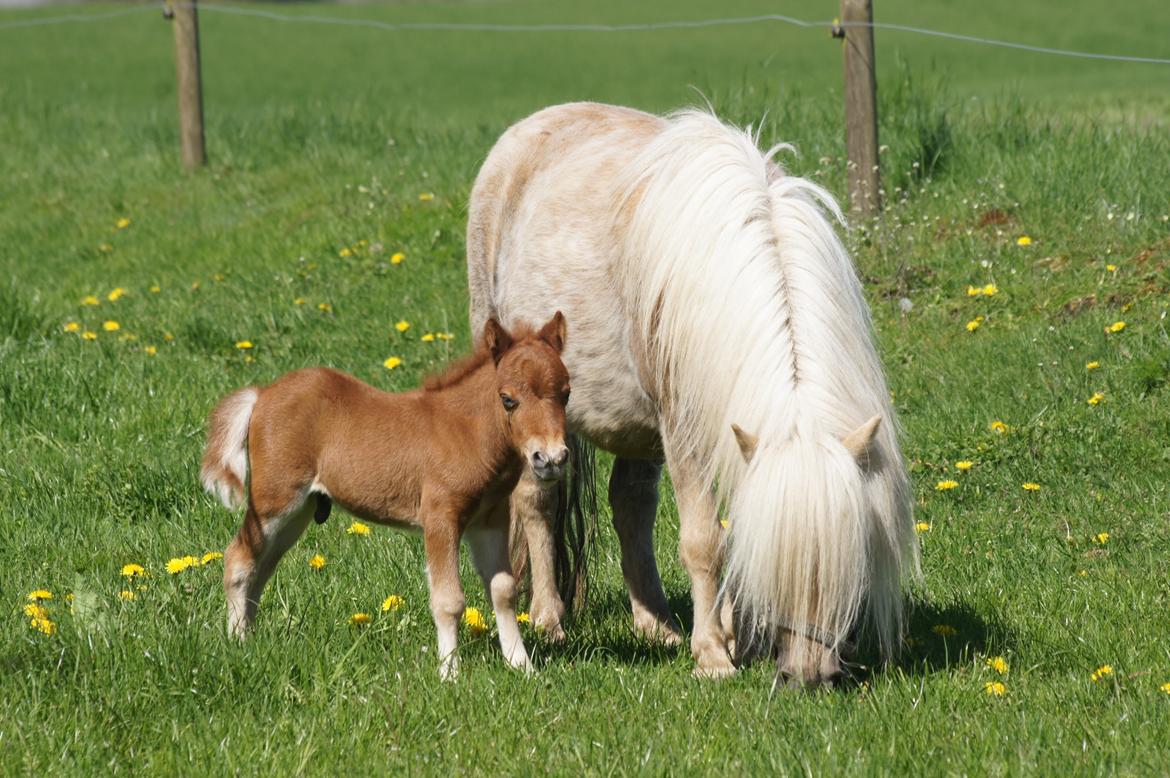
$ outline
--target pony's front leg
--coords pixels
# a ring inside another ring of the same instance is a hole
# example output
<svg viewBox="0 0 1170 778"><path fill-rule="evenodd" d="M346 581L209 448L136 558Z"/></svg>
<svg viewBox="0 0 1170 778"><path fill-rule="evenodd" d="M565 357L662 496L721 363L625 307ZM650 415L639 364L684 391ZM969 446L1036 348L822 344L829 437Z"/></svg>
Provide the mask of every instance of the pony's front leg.
<svg viewBox="0 0 1170 778"><path fill-rule="evenodd" d="M681 644L680 628L672 615L664 593L654 554L653 531L658 502L658 486L662 466L658 462L617 458L609 482L609 499L612 511L612 520L620 542L622 571L627 587L632 610L635 631L645 637L669 645Z"/></svg>
<svg viewBox="0 0 1170 778"><path fill-rule="evenodd" d="M671 468L680 523L680 560L690 576L694 609L694 625L691 642L692 653L697 663L695 676L721 678L735 673L736 669L728 651L727 638L719 607L719 578L722 566L721 530L717 517L717 506L710 486L695 476L696 469L685 463L674 463Z"/></svg>
<svg viewBox="0 0 1170 778"><path fill-rule="evenodd" d="M454 680L458 673L457 640L459 622L464 611L465 601L459 575L459 551L460 531L458 518L447 513L432 513L424 517L424 547L427 560L427 572L431 611L436 626L440 675L443 680Z"/></svg>
<svg viewBox="0 0 1170 778"><path fill-rule="evenodd" d="M522 639L516 617L516 583L509 564L507 523L508 517L505 505L503 510L483 524L467 528L466 536L471 550L473 562L484 583L485 591L492 601L503 655L511 666L532 671L532 665Z"/></svg>
<svg viewBox="0 0 1170 778"><path fill-rule="evenodd" d="M557 588L554 565L555 548L551 529L558 498L555 485L541 483L528 467L524 472L513 491L511 499L512 522L519 522L527 544L532 586L530 615L533 626L552 642L561 642L565 637L562 624L565 608Z"/></svg>

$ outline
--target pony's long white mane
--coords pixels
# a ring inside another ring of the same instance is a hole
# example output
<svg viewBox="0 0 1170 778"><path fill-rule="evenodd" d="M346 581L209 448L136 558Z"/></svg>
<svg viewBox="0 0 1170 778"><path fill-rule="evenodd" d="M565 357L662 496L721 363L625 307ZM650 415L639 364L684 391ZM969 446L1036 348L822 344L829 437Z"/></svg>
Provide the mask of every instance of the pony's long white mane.
<svg viewBox="0 0 1170 778"><path fill-rule="evenodd" d="M727 586L758 636L770 643L786 629L813 630L837 642L847 636L864 610L887 656L895 650L902 625L902 580L918 568L909 490L898 444L896 421L873 342L869 315L854 268L825 211L842 219L833 197L815 183L785 174L768 153L760 152L753 137L699 111L686 111L669 117L663 130L634 163L615 220L628 225L622 267L625 302L654 367L669 446L703 469L729 515ZM876 414L883 418L868 457L859 464L839 441ZM730 428L734 422L761 440L750 465L746 465Z"/></svg>

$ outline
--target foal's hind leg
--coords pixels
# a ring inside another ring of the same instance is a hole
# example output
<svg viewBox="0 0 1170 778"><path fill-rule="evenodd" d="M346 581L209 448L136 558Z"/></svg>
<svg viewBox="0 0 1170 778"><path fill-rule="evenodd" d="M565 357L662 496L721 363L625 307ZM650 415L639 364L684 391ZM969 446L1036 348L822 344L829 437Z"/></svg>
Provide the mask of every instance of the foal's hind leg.
<svg viewBox="0 0 1170 778"><path fill-rule="evenodd" d="M516 593L516 583L509 564L508 545L508 518L507 505L493 520L466 529L465 536L469 544L474 564L483 581L485 589L492 602L499 634L500 645L506 660L514 667L532 671L532 665L522 640L515 613Z"/></svg>
<svg viewBox="0 0 1170 778"><path fill-rule="evenodd" d="M229 635L242 639L255 618L262 591L280 559L303 533L312 517L314 501L305 499L304 495L293 495L291 507L274 516L263 517L251 500L242 526L225 553L224 562L224 585L228 608L227 625Z"/></svg>
<svg viewBox="0 0 1170 778"><path fill-rule="evenodd" d="M681 642L680 628L670 612L657 567L653 545L653 530L658 502L658 484L662 466L658 462L617 458L615 462L609 485L609 494L614 526L620 540L622 568L632 607L635 630L646 637L672 646Z"/></svg>

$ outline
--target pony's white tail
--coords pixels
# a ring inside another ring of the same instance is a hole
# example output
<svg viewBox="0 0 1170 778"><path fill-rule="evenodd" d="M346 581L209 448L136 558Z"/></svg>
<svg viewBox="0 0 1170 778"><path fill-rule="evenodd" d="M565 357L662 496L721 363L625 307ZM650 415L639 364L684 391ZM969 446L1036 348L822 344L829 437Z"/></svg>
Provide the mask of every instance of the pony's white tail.
<svg viewBox="0 0 1170 778"><path fill-rule="evenodd" d="M247 445L249 425L254 406L260 394L256 388L248 387L229 394L218 404L209 416L207 442L201 468L201 481L207 491L217 497L227 508L234 509L241 507L246 498L246 483L248 466Z"/></svg>
<svg viewBox="0 0 1170 778"><path fill-rule="evenodd" d="M847 640L864 605L872 574L870 548L873 520L868 514L863 472L842 443L831 436L820 436L803 424L790 439L770 445L763 439L730 503L726 585L747 632L745 642L771 646L789 632L805 636L836 651ZM881 643L886 644L892 636L881 635Z"/></svg>

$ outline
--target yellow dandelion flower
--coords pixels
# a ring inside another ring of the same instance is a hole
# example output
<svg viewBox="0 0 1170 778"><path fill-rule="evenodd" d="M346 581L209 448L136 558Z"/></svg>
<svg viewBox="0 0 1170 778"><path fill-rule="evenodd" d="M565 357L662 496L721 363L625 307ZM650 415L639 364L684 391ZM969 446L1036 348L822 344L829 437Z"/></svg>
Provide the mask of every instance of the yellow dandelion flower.
<svg viewBox="0 0 1170 778"><path fill-rule="evenodd" d="M147 355L152 356L157 356L157 347L152 345L144 346L144 351Z"/></svg>
<svg viewBox="0 0 1170 778"><path fill-rule="evenodd" d="M63 330L68 333L76 333L80 331L80 324L75 321L71 321L63 326Z"/></svg>
<svg viewBox="0 0 1170 778"><path fill-rule="evenodd" d="M1101 666L1094 671L1091 676L1092 681L1096 682L1102 679L1113 675L1113 669L1111 665L1107 664Z"/></svg>
<svg viewBox="0 0 1170 778"><path fill-rule="evenodd" d="M1031 245L1033 241L1030 236L1026 235L1022 235L1018 237L1016 242L1018 246L1027 246Z"/></svg>
<svg viewBox="0 0 1170 778"><path fill-rule="evenodd" d="M350 626L363 626L371 622L371 617L369 614L362 612L357 612L350 616L349 621Z"/></svg>
<svg viewBox="0 0 1170 778"><path fill-rule="evenodd" d="M957 481L951 480L944 480L938 482L935 487L937 491L945 491L954 489L959 485Z"/></svg>
<svg viewBox="0 0 1170 778"><path fill-rule="evenodd" d="M96 306L100 305L100 300L94 295L88 295L81 300L82 305L91 306Z"/></svg>
<svg viewBox="0 0 1170 778"><path fill-rule="evenodd" d="M1077 576L1080 577L1085 577L1089 576L1087 571L1082 569L1077 572Z"/></svg>
<svg viewBox="0 0 1170 778"><path fill-rule="evenodd" d="M31 592L27 595L27 600L36 602L54 599L50 591L43 589L39 589Z"/></svg>
<svg viewBox="0 0 1170 778"><path fill-rule="evenodd" d="M1119 333L1125 329L1127 325L1125 321L1121 321L1119 320L1110 325L1106 328L1106 332L1112 334Z"/></svg>
<svg viewBox="0 0 1170 778"><path fill-rule="evenodd" d="M957 634L957 629L951 625L945 624L937 624L932 627L932 632L938 635L946 637L947 636L953 636Z"/></svg>
<svg viewBox="0 0 1170 778"><path fill-rule="evenodd" d="M471 607L465 609L463 616L463 622L473 634L479 635L487 630L487 625L486 621L481 613L477 608Z"/></svg>
<svg viewBox="0 0 1170 778"><path fill-rule="evenodd" d="M1162 684L1159 688L1160 690L1170 696L1170 682Z"/></svg>
<svg viewBox="0 0 1170 778"><path fill-rule="evenodd" d="M122 576L131 578L144 576L148 574L143 566L136 563L128 563L122 567L120 573Z"/></svg>
<svg viewBox="0 0 1170 778"><path fill-rule="evenodd" d="M1004 696L1006 693L1006 686L1001 682L995 681L985 683L984 687L985 693L991 696L1000 697Z"/></svg>
<svg viewBox="0 0 1170 778"><path fill-rule="evenodd" d="M443 341L449 341L454 339L455 335L449 332L443 332L439 333L436 333L436 338Z"/></svg>
<svg viewBox="0 0 1170 778"><path fill-rule="evenodd" d="M1104 545L1109 541L1110 537L1110 533L1106 532L1100 532L1092 537L1093 542L1099 545Z"/></svg>
<svg viewBox="0 0 1170 778"><path fill-rule="evenodd" d="M118 287L108 293L107 298L111 303L116 301L126 294L126 289Z"/></svg>
<svg viewBox="0 0 1170 778"><path fill-rule="evenodd" d="M48 611L38 603L33 602L25 605L23 609L25 616L35 619L48 617Z"/></svg>
<svg viewBox="0 0 1170 778"><path fill-rule="evenodd" d="M429 192L419 193L418 199L423 202L429 202L434 200L435 196L433 193Z"/></svg>
<svg viewBox="0 0 1170 778"><path fill-rule="evenodd" d="M1107 264L1106 266L1106 270L1111 273L1116 271L1118 267L1114 264Z"/></svg>
<svg viewBox="0 0 1170 778"><path fill-rule="evenodd" d="M219 273L215 273L212 277L213 282L219 283L225 281L225 276Z"/></svg>
<svg viewBox="0 0 1170 778"><path fill-rule="evenodd" d="M990 430L998 434L1003 434L1007 432L1009 428L1005 423L999 420L995 420L990 423Z"/></svg>
<svg viewBox="0 0 1170 778"><path fill-rule="evenodd" d="M956 469L962 472L966 472L972 469L974 463L969 460L956 461L955 465Z"/></svg>
<svg viewBox="0 0 1170 778"><path fill-rule="evenodd" d="M293 299L293 304L299 306L306 304L305 298L301 297L297 297Z"/></svg>
<svg viewBox="0 0 1170 778"><path fill-rule="evenodd" d="M164 341L168 342L172 342L174 339L174 335L170 332L165 332L163 336Z"/></svg>
<svg viewBox="0 0 1170 778"><path fill-rule="evenodd" d="M384 360L383 364L384 368L391 370L395 369L402 364L402 359L396 356L392 356Z"/></svg>
<svg viewBox="0 0 1170 778"><path fill-rule="evenodd" d="M120 325L117 321L113 320L108 320L103 323L103 330L110 332L116 331L120 330Z"/></svg>
<svg viewBox="0 0 1170 778"><path fill-rule="evenodd" d="M56 624L47 618L33 618L30 623L30 627L39 632L47 636L52 636L56 631Z"/></svg>
<svg viewBox="0 0 1170 778"><path fill-rule="evenodd" d="M1038 491L1041 489L1041 485L1037 483L1033 482L1026 482L1022 484L1022 488L1026 491Z"/></svg>
<svg viewBox="0 0 1170 778"><path fill-rule="evenodd" d="M967 296L970 297L979 296L983 294L982 288L970 285L968 285L966 292Z"/></svg>
<svg viewBox="0 0 1170 778"><path fill-rule="evenodd" d="M429 343L435 341L435 337L434 333L427 332L420 337L420 341Z"/></svg>
<svg viewBox="0 0 1170 778"><path fill-rule="evenodd" d="M159 284L155 284L149 287L149 292L154 294L161 293L161 287Z"/></svg>
<svg viewBox="0 0 1170 778"><path fill-rule="evenodd" d="M181 573L191 567L193 557L187 556L185 557L178 557L172 558L166 562L165 568L168 574L175 575Z"/></svg>
<svg viewBox="0 0 1170 778"><path fill-rule="evenodd" d="M915 525L915 531L920 534L931 530L931 525L926 522L919 521Z"/></svg>
<svg viewBox="0 0 1170 778"><path fill-rule="evenodd" d="M97 333L92 331L87 330L81 334L82 339L89 341L97 340Z"/></svg>
<svg viewBox="0 0 1170 778"><path fill-rule="evenodd" d="M332 307L331 303L326 302L322 302L317 305L319 311L327 313L332 312Z"/></svg>
<svg viewBox="0 0 1170 778"><path fill-rule="evenodd" d="M1098 405L1105 399L1105 395L1100 392L1096 392L1087 399L1087 403L1092 406Z"/></svg>
<svg viewBox="0 0 1170 778"><path fill-rule="evenodd" d="M103 242L98 245L98 250L103 253L111 253L113 250L113 246L107 242Z"/></svg>
<svg viewBox="0 0 1170 778"><path fill-rule="evenodd" d="M115 225L116 229L121 230L126 228L131 225L131 220L125 217L121 217L116 221Z"/></svg>
<svg viewBox="0 0 1170 778"><path fill-rule="evenodd" d="M318 571L324 567L326 563L325 557L317 553L316 555L312 556L308 563L311 568Z"/></svg>
<svg viewBox="0 0 1170 778"><path fill-rule="evenodd" d="M241 350L245 350L252 349L254 346L252 342L248 340L240 340L235 343L235 348Z"/></svg>
<svg viewBox="0 0 1170 778"><path fill-rule="evenodd" d="M348 247L344 247L338 251L340 258L348 258L352 256L352 250Z"/></svg>
<svg viewBox="0 0 1170 778"><path fill-rule="evenodd" d="M213 561L224 558L221 552L212 551L206 553L201 557L200 562L201 565L206 565Z"/></svg>
<svg viewBox="0 0 1170 778"><path fill-rule="evenodd" d="M725 530L729 528L729 520L726 518L721 518L720 523L721 527Z"/></svg>
<svg viewBox="0 0 1170 778"><path fill-rule="evenodd" d="M395 252L390 258L390 263L396 265L402 263L406 259L406 255L402 252Z"/></svg>
<svg viewBox="0 0 1170 778"><path fill-rule="evenodd" d="M400 609L404 603L404 601L402 597L398 595L390 595L382 602L381 607L382 612L396 611Z"/></svg>
<svg viewBox="0 0 1170 778"><path fill-rule="evenodd" d="M346 534L364 536L369 535L371 530L369 526L359 521L353 521L350 526L346 530Z"/></svg>
<svg viewBox="0 0 1170 778"><path fill-rule="evenodd" d="M967 332L975 332L981 325L983 321L983 317L976 317L976 318L967 322L966 327Z"/></svg>
<svg viewBox="0 0 1170 778"><path fill-rule="evenodd" d="M528 612L520 612L516 617L517 623L522 624L530 624L530 616ZM1168 683L1167 686L1170 686Z"/></svg>
<svg viewBox="0 0 1170 778"><path fill-rule="evenodd" d="M410 329L411 326L409 322L405 320L400 320L395 324L395 328L399 333L403 333Z"/></svg>
<svg viewBox="0 0 1170 778"><path fill-rule="evenodd" d="M982 288L982 294L986 296L993 296L999 293L998 287L993 283L989 283Z"/></svg>
<svg viewBox="0 0 1170 778"><path fill-rule="evenodd" d="M987 666L999 674L1004 675L1008 673L1009 666L1004 657L1000 656L989 658L986 661Z"/></svg>
<svg viewBox="0 0 1170 778"><path fill-rule="evenodd" d="M1085 364L1085 370L1095 370L1100 368L1100 361L1090 361Z"/></svg>
<svg viewBox="0 0 1170 778"><path fill-rule="evenodd" d="M135 592L131 590L123 590L119 592L119 598L125 601L130 601L136 599L137 596Z"/></svg>

